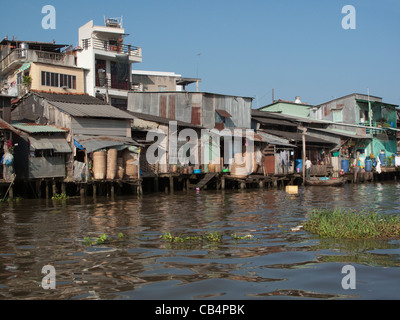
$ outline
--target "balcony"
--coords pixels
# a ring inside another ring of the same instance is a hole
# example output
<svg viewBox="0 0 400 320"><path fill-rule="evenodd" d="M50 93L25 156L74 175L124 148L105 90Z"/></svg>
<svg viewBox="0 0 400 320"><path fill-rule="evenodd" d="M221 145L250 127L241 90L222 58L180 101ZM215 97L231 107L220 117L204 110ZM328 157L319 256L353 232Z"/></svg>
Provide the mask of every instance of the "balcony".
<svg viewBox="0 0 400 320"><path fill-rule="evenodd" d="M102 87L110 89L129 90L131 90L131 84L129 81L110 79L102 79L98 77L96 77L96 87Z"/></svg>
<svg viewBox="0 0 400 320"><path fill-rule="evenodd" d="M117 55L128 55L130 62L142 62L142 49L139 47L135 47L135 46L117 43L116 41L95 39L96 38L90 38L88 39L82 39L82 48L85 50L91 47L95 50L99 51L102 54L109 57L114 57Z"/></svg>
<svg viewBox="0 0 400 320"><path fill-rule="evenodd" d="M18 68L25 62L39 62L57 65L62 66L75 66L75 60L74 56L62 53L58 53L43 51L33 50L23 48L25 49L15 49L7 55L4 59L0 61L0 74L3 75Z"/></svg>

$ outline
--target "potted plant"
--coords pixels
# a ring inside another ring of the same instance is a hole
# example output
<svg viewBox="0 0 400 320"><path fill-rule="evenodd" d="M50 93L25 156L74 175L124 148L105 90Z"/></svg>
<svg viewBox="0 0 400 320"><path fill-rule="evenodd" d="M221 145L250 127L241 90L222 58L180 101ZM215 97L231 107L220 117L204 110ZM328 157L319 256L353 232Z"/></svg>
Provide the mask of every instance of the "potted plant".
<svg viewBox="0 0 400 320"><path fill-rule="evenodd" d="M30 75L25 75L23 78L23 84L26 88L27 89L29 90L32 82L32 79Z"/></svg>

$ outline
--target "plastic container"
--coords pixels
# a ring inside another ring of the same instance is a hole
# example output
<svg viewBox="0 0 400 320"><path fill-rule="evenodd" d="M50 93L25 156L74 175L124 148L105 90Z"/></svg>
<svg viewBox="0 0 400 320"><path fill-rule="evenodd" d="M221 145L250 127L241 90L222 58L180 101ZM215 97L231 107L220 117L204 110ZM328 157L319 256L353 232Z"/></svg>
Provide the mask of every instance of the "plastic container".
<svg viewBox="0 0 400 320"><path fill-rule="evenodd" d="M365 171L367 172L371 172L372 170L372 160L368 159L366 159L365 162Z"/></svg>
<svg viewBox="0 0 400 320"><path fill-rule="evenodd" d="M302 172L302 159L297 159L295 160L295 164L296 172L298 173Z"/></svg>
<svg viewBox="0 0 400 320"><path fill-rule="evenodd" d="M386 164L386 154L384 153L380 153L379 156L379 158L381 166L385 166Z"/></svg>
<svg viewBox="0 0 400 320"><path fill-rule="evenodd" d="M343 170L343 171L348 173L349 171L349 160L341 160L341 167Z"/></svg>
<svg viewBox="0 0 400 320"><path fill-rule="evenodd" d="M197 174L201 173L201 169L194 169L194 173Z"/></svg>

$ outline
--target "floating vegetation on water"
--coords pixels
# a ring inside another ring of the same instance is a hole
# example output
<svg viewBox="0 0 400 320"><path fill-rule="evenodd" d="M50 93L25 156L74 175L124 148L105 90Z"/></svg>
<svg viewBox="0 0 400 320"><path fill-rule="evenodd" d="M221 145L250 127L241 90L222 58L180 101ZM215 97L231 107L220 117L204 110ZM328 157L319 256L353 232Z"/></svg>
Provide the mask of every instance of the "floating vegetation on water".
<svg viewBox="0 0 400 320"><path fill-rule="evenodd" d="M235 240L255 240L254 236L250 234L247 234L243 236L240 236L235 233L231 235L231 238Z"/></svg>
<svg viewBox="0 0 400 320"><path fill-rule="evenodd" d="M311 213L308 221L303 224L304 230L315 234L323 238L364 239L400 239L400 216L381 213L370 211L360 211L348 209L320 209L315 210Z"/></svg>
<svg viewBox="0 0 400 320"><path fill-rule="evenodd" d="M210 232L203 235L181 235L183 234L173 236L170 232L168 232L160 236L160 239L172 243L182 243L193 242L191 243L200 242L205 242L220 243L223 239L223 235L217 232ZM254 236L249 234L241 236L236 234L231 234L231 238L235 240L255 240Z"/></svg>
<svg viewBox="0 0 400 320"><path fill-rule="evenodd" d="M23 200L23 198L19 196L13 198L12 199L8 197L4 199L0 199L0 204L1 202L5 202L9 203L10 201L13 202L11 201L21 202L19 201Z"/></svg>
<svg viewBox="0 0 400 320"><path fill-rule="evenodd" d="M118 241L123 241L126 236L122 233L118 233L117 237L111 237L104 233L100 237L96 237L92 238L87 236L87 237L84 238L83 244L88 246L92 245L108 243L114 243Z"/></svg>
<svg viewBox="0 0 400 320"><path fill-rule="evenodd" d="M69 198L69 196L67 196L66 192L62 192L61 194L55 193L52 197L51 199L54 200L65 200Z"/></svg>
<svg viewBox="0 0 400 320"><path fill-rule="evenodd" d="M221 242L222 240L222 236L218 232L214 232L208 233L205 235L187 235L185 236L181 234L177 236L173 236L170 232L168 232L163 235L159 236L161 237L159 238L165 241L178 243L189 242L200 242L204 241L213 242Z"/></svg>

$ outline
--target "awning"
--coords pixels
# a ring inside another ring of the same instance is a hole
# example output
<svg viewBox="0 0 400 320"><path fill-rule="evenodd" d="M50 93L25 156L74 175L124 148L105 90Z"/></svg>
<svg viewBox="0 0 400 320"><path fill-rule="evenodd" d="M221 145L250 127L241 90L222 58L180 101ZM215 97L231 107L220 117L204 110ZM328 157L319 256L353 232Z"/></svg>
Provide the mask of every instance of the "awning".
<svg viewBox="0 0 400 320"><path fill-rule="evenodd" d="M233 116L226 111L226 110L219 109L215 111L221 116L224 117L231 117Z"/></svg>
<svg viewBox="0 0 400 320"><path fill-rule="evenodd" d="M27 139L29 139L31 146L32 149L37 150L54 150L55 152L64 153L72 152L72 151L68 143L64 138L58 137L31 137L31 136Z"/></svg>
<svg viewBox="0 0 400 320"><path fill-rule="evenodd" d="M83 135L79 136L73 136L75 146L80 149L85 149L89 153L98 150L112 147L123 146L134 146L138 147L143 146L131 138L126 137L104 136L94 136Z"/></svg>
<svg viewBox="0 0 400 320"><path fill-rule="evenodd" d="M17 73L20 72L24 71L30 68L31 64L31 62L26 62L18 69Z"/></svg>

